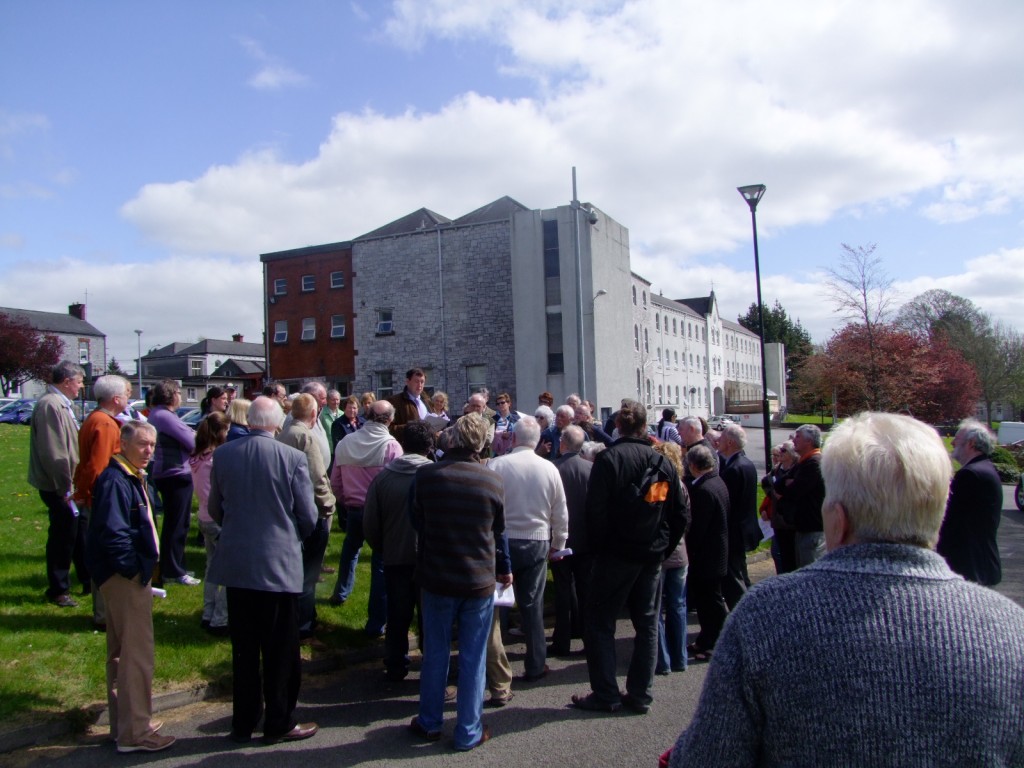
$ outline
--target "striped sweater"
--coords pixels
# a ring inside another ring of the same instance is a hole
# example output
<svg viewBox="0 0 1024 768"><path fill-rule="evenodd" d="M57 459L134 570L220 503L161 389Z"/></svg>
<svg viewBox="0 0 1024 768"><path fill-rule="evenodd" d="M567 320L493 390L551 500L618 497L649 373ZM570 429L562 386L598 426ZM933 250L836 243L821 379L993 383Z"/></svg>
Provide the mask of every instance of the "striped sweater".
<svg viewBox="0 0 1024 768"><path fill-rule="evenodd" d="M422 467L416 474L413 505L413 524L418 532L417 579L422 588L432 593L449 597L482 598L494 593L496 572L496 538L504 532L503 481L498 474L467 457L452 457L454 452L449 452L443 462Z"/></svg>

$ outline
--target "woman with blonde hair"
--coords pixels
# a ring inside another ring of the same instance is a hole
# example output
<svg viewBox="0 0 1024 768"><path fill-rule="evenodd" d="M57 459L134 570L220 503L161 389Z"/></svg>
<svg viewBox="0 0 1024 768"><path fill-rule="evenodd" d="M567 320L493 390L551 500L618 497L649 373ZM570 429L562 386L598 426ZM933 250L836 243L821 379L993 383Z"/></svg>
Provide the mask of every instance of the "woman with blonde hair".
<svg viewBox="0 0 1024 768"><path fill-rule="evenodd" d="M230 402L227 413L230 424L227 436L227 443L249 434L248 425L248 411L251 401L244 398L237 398Z"/></svg>

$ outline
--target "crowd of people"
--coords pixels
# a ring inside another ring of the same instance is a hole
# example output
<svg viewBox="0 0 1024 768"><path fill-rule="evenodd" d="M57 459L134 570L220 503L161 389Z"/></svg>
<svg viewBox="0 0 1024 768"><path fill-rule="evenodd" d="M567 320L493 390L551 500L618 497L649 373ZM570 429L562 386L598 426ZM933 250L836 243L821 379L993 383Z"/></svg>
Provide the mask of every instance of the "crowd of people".
<svg viewBox="0 0 1024 768"><path fill-rule="evenodd" d="M210 388L195 432L178 419L179 387L168 379L150 389L148 423L126 408L132 385L119 376L102 376L92 384L99 406L79 428L70 403L84 382L81 367L59 364L32 421L29 479L51 514L47 546L48 600L69 607L72 563L107 637L107 684L112 736L119 752L160 751L175 743L152 717L152 590L158 585L203 586L202 627L232 642L233 706L230 739L246 744L259 729L266 744L311 738L319 728L294 717L301 683L300 643L317 643L316 586L325 573L338 572L327 604L339 607L351 598L363 542L372 548L366 634L384 637L384 676L397 681L410 675L409 634L419 632L422 654L419 712L407 727L418 739L441 739L446 700L456 702L455 749L471 750L491 738L482 710L511 702L513 681L526 686L549 675L548 656L565 656L581 640L591 689L571 697L571 706L591 712L650 711L656 678L708 661L711 666L695 719L662 761L674 765L931 763L917 751L927 745L969 759L979 754L1024 757L1019 717L1024 711L1024 610L954 574L988 585L999 581L995 534L1002 497L990 460L992 435L978 422L964 422L954 441L954 457L963 464L949 489L950 459L934 431L908 417L865 413L837 427L823 450L821 430L806 424L774 451L759 509L757 471L745 454L746 432L734 422L715 432L701 419L665 411L654 427L643 404L627 398L603 425L594 421L594 406L573 394L560 406L544 391L532 415L515 410L508 393L473 392L456 417L444 392L427 393L424 370L411 368L402 391L386 399L347 397L312 381L293 394L273 383L249 403L228 389ZM526 653L522 672L515 678L502 641L508 611L495 605L495 594L512 587ZM778 578L751 593L745 556L770 532ZM208 561L202 580L186 569L184 551L194 493ZM616 674L616 622L626 609L635 634L623 689ZM334 518L345 536L337 569L323 563ZM555 589L555 622L549 646L544 623L544 594L550 569ZM954 732L947 713L960 694L968 699ZM687 602L695 608L700 632L687 638ZM452 639L458 639L456 686L449 686ZM154 485L164 514L157 532ZM905 746L886 755L889 738ZM934 739L955 732L954 744Z"/></svg>

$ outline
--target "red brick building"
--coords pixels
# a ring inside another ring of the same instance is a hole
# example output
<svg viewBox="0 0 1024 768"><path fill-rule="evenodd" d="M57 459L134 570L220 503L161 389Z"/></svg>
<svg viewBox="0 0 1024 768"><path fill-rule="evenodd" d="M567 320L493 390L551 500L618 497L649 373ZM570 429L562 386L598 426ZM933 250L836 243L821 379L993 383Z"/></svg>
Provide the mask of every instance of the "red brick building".
<svg viewBox="0 0 1024 768"><path fill-rule="evenodd" d="M284 383L290 391L296 391L303 381L315 379L324 381L328 388L335 388L344 394L350 393L355 374L352 283L352 242L340 242L260 255L264 273L266 345L267 349L268 379Z"/></svg>

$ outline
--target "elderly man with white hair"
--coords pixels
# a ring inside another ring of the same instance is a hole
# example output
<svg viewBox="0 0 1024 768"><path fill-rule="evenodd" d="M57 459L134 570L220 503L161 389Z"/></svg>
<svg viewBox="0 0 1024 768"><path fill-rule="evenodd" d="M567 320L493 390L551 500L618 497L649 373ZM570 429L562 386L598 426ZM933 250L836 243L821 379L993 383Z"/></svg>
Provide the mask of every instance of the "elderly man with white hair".
<svg viewBox="0 0 1024 768"><path fill-rule="evenodd" d="M516 591L526 642L525 672L521 680L528 682L539 680L547 674L544 620L544 588L547 576L547 562L550 554L565 548L568 532L568 511L561 477L555 465L537 455L534 451L540 437L540 428L535 418L524 415L516 424L514 430L514 447L510 453L492 460L487 466L504 479L505 521Z"/></svg>
<svg viewBox="0 0 1024 768"><path fill-rule="evenodd" d="M1024 765L1024 643L1024 610L1005 597L962 579L933 550L944 513L951 468L945 446L932 428L902 414L863 413L847 420L831 431L821 462L827 494L823 508L827 555L799 571L762 582L739 603L719 639L694 719L671 752L669 766L861 765L907 766Z"/></svg>
<svg viewBox="0 0 1024 768"><path fill-rule="evenodd" d="M1001 564L997 541L997 534L1002 512L1003 492L1000 478L990 458L995 445L995 437L983 423L973 419L962 422L953 440L953 458L961 464L951 483L946 512L936 551L944 556L952 569L968 580L988 586L994 586L1001 581Z"/></svg>

